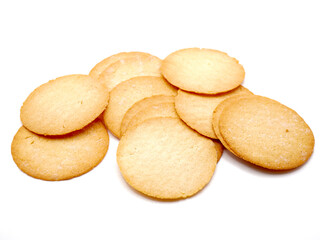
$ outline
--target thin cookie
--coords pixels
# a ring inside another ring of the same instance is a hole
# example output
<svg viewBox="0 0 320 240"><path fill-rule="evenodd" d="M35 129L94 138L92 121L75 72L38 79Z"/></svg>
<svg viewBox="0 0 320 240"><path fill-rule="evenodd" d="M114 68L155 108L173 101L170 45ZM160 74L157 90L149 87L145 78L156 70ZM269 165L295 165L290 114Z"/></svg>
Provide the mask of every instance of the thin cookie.
<svg viewBox="0 0 320 240"><path fill-rule="evenodd" d="M93 79L98 79L100 75L107 67L113 63L123 59L139 56L152 56L152 55L147 53L141 52L122 52L115 54L107 58L106 58L95 65L91 70L89 74Z"/></svg>
<svg viewBox="0 0 320 240"><path fill-rule="evenodd" d="M122 120L120 130L120 136L122 136L126 131L128 127L130 122L137 114L137 113L150 106L151 106L162 103L174 103L174 96L162 95L153 95L155 96L147 97L139 101L132 105L125 114Z"/></svg>
<svg viewBox="0 0 320 240"><path fill-rule="evenodd" d="M179 119L175 118L154 118L146 121L128 131L119 142L117 153L117 162L122 175L128 184L138 191L155 198L164 199L177 199L190 197L200 191L211 179L215 169L217 161L217 151L214 143L209 139L204 137L191 129Z"/></svg>
<svg viewBox="0 0 320 240"><path fill-rule="evenodd" d="M155 76L160 77L162 76L160 72L160 66L162 61L158 57L152 56L138 56L122 59L111 64L101 73L98 79L101 82L111 91L112 89L120 83L129 79L140 76Z"/></svg>
<svg viewBox="0 0 320 240"><path fill-rule="evenodd" d="M130 79L121 83L113 89L110 93L110 97L109 104L103 115L104 123L108 128L116 137L120 138L120 129L122 120L125 114L131 106L142 99L156 95L163 95L176 96L177 90L161 77L143 76L145 77L138 77Z"/></svg>
<svg viewBox="0 0 320 240"><path fill-rule="evenodd" d="M236 155L245 160L262 167L275 170L286 170L295 168L306 162L312 154L314 146L314 137L312 131L306 123L295 111L276 101L265 97L255 95L248 97L239 99L231 104L229 104L223 109L219 119L219 130L223 138Z"/></svg>
<svg viewBox="0 0 320 240"><path fill-rule="evenodd" d="M220 51L209 49L190 48L186 49L182 49L172 53L163 60L161 67L161 72L168 81L175 86L184 90L192 92L208 94L215 94L229 91L239 86L243 82L245 75L244 69L235 58L230 57L225 53Z"/></svg>
<svg viewBox="0 0 320 240"><path fill-rule="evenodd" d="M26 128L38 134L47 135L63 135L80 129L87 125L98 117L104 110L108 104L109 94L105 87L97 81L86 75L68 75L50 81L36 88L28 97L21 108L20 113L21 121Z"/></svg>
<svg viewBox="0 0 320 240"><path fill-rule="evenodd" d="M33 133L22 126L15 135L11 147L11 151L13 159L18 167L24 172L32 177L44 180L53 181L70 179L81 175L91 170L101 162L105 155L108 149L109 141L108 132L100 121L95 121L83 129L63 136L47 137Z"/></svg>
<svg viewBox="0 0 320 240"><path fill-rule="evenodd" d="M149 119L153 118L162 117L167 117L176 118L180 119L176 112L174 104L174 102L167 102L165 103L160 103L148 106L137 113L131 120L128 124L127 128L123 133L123 134L130 129Z"/></svg>

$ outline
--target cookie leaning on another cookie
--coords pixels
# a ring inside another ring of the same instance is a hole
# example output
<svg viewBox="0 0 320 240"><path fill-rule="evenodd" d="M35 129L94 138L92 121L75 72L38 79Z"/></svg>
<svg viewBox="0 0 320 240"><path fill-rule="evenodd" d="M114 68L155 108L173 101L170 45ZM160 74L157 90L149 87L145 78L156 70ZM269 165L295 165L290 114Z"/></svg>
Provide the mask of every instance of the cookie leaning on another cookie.
<svg viewBox="0 0 320 240"><path fill-rule="evenodd" d="M133 128L138 125L147 120L152 118L163 117L168 117L180 119L176 112L174 104L174 102L169 102L167 103L160 103L149 106L146 108L137 113L131 120L128 125L128 128L125 130L127 131L132 128Z"/></svg>
<svg viewBox="0 0 320 240"><path fill-rule="evenodd" d="M212 140L204 137L191 129L179 119L175 118L154 118L145 121L134 128L130 129L120 140L117 152L117 159L118 165L123 176L127 183L137 190L149 196L162 199L177 199L190 197L200 191L210 180L214 172L216 165L218 156L216 147Z"/></svg>
<svg viewBox="0 0 320 240"><path fill-rule="evenodd" d="M219 103L215 109L213 113L212 125L213 131L214 129L215 134L220 141L223 145L226 148L231 152L236 155L226 142L223 137L220 133L219 126L219 122L220 116L225 106L226 107L228 105L233 103L234 102L238 101L238 99L248 97L251 95L247 94L249 95L242 94L244 95L236 95L228 98Z"/></svg>
<svg viewBox="0 0 320 240"><path fill-rule="evenodd" d="M108 149L109 141L108 132L100 121L95 121L82 129L64 136L46 137L31 132L24 127L20 128L14 137L11 147L11 151L13 159L18 167L24 172L32 177L44 180L53 181L70 179L81 175L91 170L101 162L105 155Z"/></svg>
<svg viewBox="0 0 320 240"><path fill-rule="evenodd" d="M107 89L97 81L86 75L77 74L60 77L54 80L52 80L36 88L26 99L21 108L20 115L22 123L28 129L38 134L47 135L63 135L80 129L87 125L98 117L104 110L108 104L109 94Z"/></svg>
<svg viewBox="0 0 320 240"><path fill-rule="evenodd" d="M225 99L232 96L242 94L252 94L249 90L242 86L240 86L235 89L224 93L212 95L198 94L187 92L179 89L177 96L175 98L175 106L178 114L183 121L189 126L201 134L208 137L216 139L218 138L215 133L212 127L212 122L213 112L219 103Z"/></svg>
<svg viewBox="0 0 320 240"><path fill-rule="evenodd" d="M312 154L314 146L314 137L312 131L302 118L293 110L274 100L265 97L253 95L249 97L240 98L224 107L219 118L219 131L225 141L237 156L252 163L265 168L277 170L286 170L295 168L306 162Z"/></svg>
<svg viewBox="0 0 320 240"><path fill-rule="evenodd" d="M137 102L131 106L125 114L121 123L120 132L121 132L121 136L125 133L130 125L132 125L131 122L134 118L135 119L140 117L137 115L141 115L141 112L147 109L156 105L170 103L174 104L174 96L162 95L153 95L155 96L147 97ZM173 108L173 111L171 111L171 117L176 117L176 112Z"/></svg>
<svg viewBox="0 0 320 240"><path fill-rule="evenodd" d="M245 72L243 68L236 59L229 56L225 53L220 51L209 49L189 48L187 49L182 49L172 53L163 60L160 69L164 77L172 84L183 90L192 92L208 94L215 94L232 90L240 85L244 81Z"/></svg>
<svg viewBox="0 0 320 240"><path fill-rule="evenodd" d="M177 94L177 90L161 77L145 76L141 77L136 77L123 82L116 86L110 93L110 97L109 104L105 111L103 115L104 123L113 134L118 138L120 137L120 129L122 120L124 116L130 107L137 102L147 97L150 97L156 95L163 95L174 96Z"/></svg>

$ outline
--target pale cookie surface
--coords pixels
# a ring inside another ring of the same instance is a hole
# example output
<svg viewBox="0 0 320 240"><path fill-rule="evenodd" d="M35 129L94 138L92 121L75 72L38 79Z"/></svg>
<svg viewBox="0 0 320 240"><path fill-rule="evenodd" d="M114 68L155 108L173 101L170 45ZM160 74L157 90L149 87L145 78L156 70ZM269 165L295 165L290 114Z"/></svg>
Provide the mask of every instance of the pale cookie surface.
<svg viewBox="0 0 320 240"><path fill-rule="evenodd" d="M314 137L312 131L302 118L293 110L274 100L265 97L257 96L252 96L239 99L235 102L226 106L221 113L219 123L219 129L221 134L231 149L235 152L238 157L255 164L269 169L280 170L284 170L296 168L308 160L313 151L314 145Z"/></svg>
<svg viewBox="0 0 320 240"><path fill-rule="evenodd" d="M175 99L175 106L178 114L183 121L189 126L201 134L211 138L218 139L212 127L212 122L213 112L219 103L225 99L232 96L240 94L252 94L249 90L242 86L240 86L235 89L228 92L214 95L210 95L198 94L188 92L181 90L178 91L178 94Z"/></svg>
<svg viewBox="0 0 320 240"><path fill-rule="evenodd" d="M174 96L162 95L153 95L155 96L148 97L141 100L132 105L125 114L121 123L120 133L121 137L126 131L131 120L136 116L138 112L142 111L144 109L157 104L164 103L174 103Z"/></svg>
<svg viewBox="0 0 320 240"><path fill-rule="evenodd" d="M244 81L245 72L243 68L236 59L229 56L226 53L215 50L209 49L190 48L176 51L171 54L164 59L161 66L161 71L164 77L172 84L184 90L192 92L208 94L215 94L228 91L233 89L240 85Z"/></svg>
<svg viewBox="0 0 320 240"><path fill-rule="evenodd" d="M91 170L101 162L105 155L108 149L109 141L108 132L100 121L95 121L82 129L64 136L46 137L31 132L24 127L21 127L16 134L12 142L11 151L14 161L21 170L27 174L35 178L51 181L70 179L81 175Z"/></svg>
<svg viewBox="0 0 320 240"><path fill-rule="evenodd" d="M224 107L234 102L238 101L238 99L249 96L251 95L235 95L224 100L220 103L218 105L215 109L213 113L212 126L215 133L215 134L220 141L223 145L226 148L231 152L234 154L235 154L231 148L229 147L227 143L224 139L220 133L219 128L219 122L220 116Z"/></svg>
<svg viewBox="0 0 320 240"><path fill-rule="evenodd" d="M139 112L133 117L129 123L127 128L124 133L130 129L133 128L138 125L144 121L152 118L163 117L169 117L176 118L180 119L176 112L174 104L174 102L169 102L167 103L160 103L149 106Z"/></svg>
<svg viewBox="0 0 320 240"><path fill-rule="evenodd" d="M95 65L91 70L89 74L92 78L97 79L104 70L110 65L115 62L123 59L128 58L139 56L151 56L150 54L142 52L122 52L115 54L107 58L106 58Z"/></svg>
<svg viewBox="0 0 320 240"><path fill-rule="evenodd" d="M109 94L106 88L97 81L86 75L68 75L50 81L36 88L28 97L21 108L20 115L23 125L31 131L44 135L63 135L82 128L98 117L104 110L108 103Z"/></svg>
<svg viewBox="0 0 320 240"><path fill-rule="evenodd" d="M109 90L110 91L121 82L125 81L134 77L143 76L156 76L161 77L160 68L162 61L158 58L154 56L137 56L133 57L122 59L113 63L106 68L100 75L98 79L100 82L104 83Z"/></svg>
<svg viewBox="0 0 320 240"><path fill-rule="evenodd" d="M120 138L120 129L122 120L125 114L132 105L141 100L147 97L150 97L154 95L165 95L174 96L177 94L177 90L161 77L143 76L145 77L139 77L133 78L123 82L114 88L110 93L110 98L108 106L105 111L103 115L104 123L108 128L116 137Z"/></svg>
<svg viewBox="0 0 320 240"><path fill-rule="evenodd" d="M177 199L189 197L195 194L203 188L210 180L214 172L217 161L217 153L216 148L212 140L204 137L191 129L179 119L175 118L155 118L145 121L136 127L128 131L119 142L117 153L117 159L118 165L123 176L127 183L137 190L149 196L162 199Z"/></svg>

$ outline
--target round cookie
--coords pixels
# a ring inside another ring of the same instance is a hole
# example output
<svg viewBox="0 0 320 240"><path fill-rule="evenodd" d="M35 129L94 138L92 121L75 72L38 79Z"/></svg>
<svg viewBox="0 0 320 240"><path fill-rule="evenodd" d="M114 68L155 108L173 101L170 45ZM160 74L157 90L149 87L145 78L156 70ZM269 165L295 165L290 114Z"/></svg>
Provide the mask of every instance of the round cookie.
<svg viewBox="0 0 320 240"><path fill-rule="evenodd" d="M218 139L212 127L212 122L213 112L217 105L225 99L232 96L240 94L252 94L249 90L242 86L240 86L228 92L214 95L210 95L198 94L187 92L180 89L175 99L175 104L176 110L181 119L189 126L201 134L211 138Z"/></svg>
<svg viewBox="0 0 320 240"><path fill-rule="evenodd" d="M101 162L105 155L108 149L109 141L108 132L100 121L95 121L79 131L78 131L62 136L48 137L36 134L31 132L22 126L15 135L11 147L11 151L13 159L18 167L24 172L32 177L44 180L53 181L70 179L81 175L91 170Z"/></svg>
<svg viewBox="0 0 320 240"><path fill-rule="evenodd" d="M103 115L104 123L113 134L118 138L120 137L120 129L122 120L125 114L132 105L141 100L147 97L155 95L165 95L174 96L177 94L177 90L161 77L144 76L142 77L136 77L123 82L116 86L110 93L110 97L108 106L105 111Z"/></svg>
<svg viewBox="0 0 320 240"><path fill-rule="evenodd" d="M107 88L111 91L115 86L124 81L135 77L142 76L156 76L161 77L160 68L162 61L158 58L152 55L148 56L138 55L138 56L127 58L122 59L111 64L101 73L98 79L101 82L105 84Z"/></svg>
<svg viewBox="0 0 320 240"><path fill-rule="evenodd" d="M122 136L126 131L130 122L137 114L137 113L150 106L151 106L162 103L174 103L174 96L162 95L153 95L155 96L148 97L141 100L132 105L125 114L122 120L120 130L120 136Z"/></svg>
<svg viewBox="0 0 320 240"><path fill-rule="evenodd" d="M21 108L20 115L23 125L30 130L38 134L47 135L61 135L69 133L82 128L98 117L104 110L108 104L109 94L107 90L102 84L88 76L78 74L80 75L71 75L60 77L54 80L52 80L36 88L26 99Z"/></svg>
<svg viewBox="0 0 320 240"><path fill-rule="evenodd" d="M225 141L220 133L219 128L219 121L223 108L229 104L233 104L231 103L238 101L239 98L244 98L251 95L247 95L243 94L244 95L236 95L228 98L224 100L220 103L218 105L215 109L213 113L212 126L215 133L215 134L220 141L223 145L226 148L231 152L236 155L233 151L228 145L226 141Z"/></svg>
<svg viewBox="0 0 320 240"><path fill-rule="evenodd" d="M190 48L186 49L182 49L172 53L163 60L160 70L164 77L172 84L184 90L192 92L208 94L215 94L232 90L238 86L243 82L245 74L244 68L239 64L238 60L229 56L225 53L220 51L209 49Z"/></svg>
<svg viewBox="0 0 320 240"><path fill-rule="evenodd" d="M89 74L93 79L98 79L98 78L103 71L111 64L122 59L134 57L139 56L153 56L149 54L142 52L121 52L116 54L115 54L101 61L94 66L91 70Z"/></svg>
<svg viewBox="0 0 320 240"><path fill-rule="evenodd" d="M179 119L175 118L154 118L145 121L139 125L127 131L119 143L117 153L117 159L118 165L123 176L127 183L135 189L149 196L162 199L177 199L190 197L200 191L210 180L214 172L217 161L217 151L215 145L212 140L204 137L191 129Z"/></svg>
<svg viewBox="0 0 320 240"><path fill-rule="evenodd" d="M286 170L295 168L306 162L312 154L314 146L314 137L312 131L302 118L293 110L272 99L260 96L251 96L249 97L241 98L231 104L224 107L220 116L219 125L219 131L223 138L238 157L257 165L265 168L277 170Z"/></svg>
<svg viewBox="0 0 320 240"><path fill-rule="evenodd" d="M176 118L180 119L176 112L174 104L174 102L168 102L166 103L160 103L149 106L137 113L131 120L128 125L127 129L124 130L123 134L130 129L149 119L153 118L162 117L169 117Z"/></svg>

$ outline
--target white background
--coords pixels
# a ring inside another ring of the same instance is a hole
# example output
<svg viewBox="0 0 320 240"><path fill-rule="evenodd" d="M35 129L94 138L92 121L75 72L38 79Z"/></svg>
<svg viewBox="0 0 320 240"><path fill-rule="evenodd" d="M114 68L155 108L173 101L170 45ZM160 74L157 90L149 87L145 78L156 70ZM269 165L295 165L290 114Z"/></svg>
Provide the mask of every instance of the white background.
<svg viewBox="0 0 320 240"><path fill-rule="evenodd" d="M173 1L33 1L0 1L1 35L0 39L1 99L0 216L0 240L103 239L275 239L320 239L320 162L317 142L320 138L319 116L320 44L319 30L320 20L318 1ZM11 158L10 147L13 136L21 125L18 112L24 100L34 88L43 83L60 76L77 73L87 74L96 63L112 54L124 51L144 51L163 58L173 51L188 47L197 47L219 49L238 59L246 71L245 86L255 93L273 98L296 110L312 128L316 139L315 152L309 161L297 170L283 173L273 173L255 168L232 156L226 150L211 181L203 191L189 199L170 202L152 200L132 190L122 178L116 163L116 151L118 140L111 136L110 148L103 162L89 173L71 180L58 182L48 182L31 178L19 170Z"/></svg>

